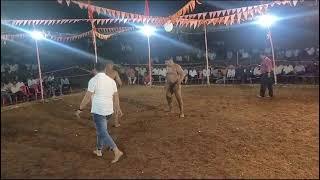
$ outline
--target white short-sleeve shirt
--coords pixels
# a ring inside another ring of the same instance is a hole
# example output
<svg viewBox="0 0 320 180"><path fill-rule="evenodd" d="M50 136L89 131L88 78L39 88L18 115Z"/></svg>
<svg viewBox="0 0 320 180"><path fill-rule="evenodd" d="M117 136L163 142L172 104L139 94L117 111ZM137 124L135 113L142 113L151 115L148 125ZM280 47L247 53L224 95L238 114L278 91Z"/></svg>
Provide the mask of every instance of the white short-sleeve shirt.
<svg viewBox="0 0 320 180"><path fill-rule="evenodd" d="M109 77L104 73L98 73L97 75L90 79L88 86L88 91L94 93L92 99L92 104L91 113L93 113L98 114L103 116L110 115L114 112L113 109L113 96L117 91L117 86L114 80Z"/></svg>

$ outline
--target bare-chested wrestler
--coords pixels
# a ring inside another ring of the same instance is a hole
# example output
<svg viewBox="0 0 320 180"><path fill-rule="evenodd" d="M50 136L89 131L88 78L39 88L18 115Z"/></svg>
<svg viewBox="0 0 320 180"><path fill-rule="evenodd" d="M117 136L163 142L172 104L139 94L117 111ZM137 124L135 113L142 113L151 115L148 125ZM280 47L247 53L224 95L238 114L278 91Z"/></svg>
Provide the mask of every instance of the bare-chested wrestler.
<svg viewBox="0 0 320 180"><path fill-rule="evenodd" d="M115 81L118 87L118 88L122 86L122 82L119 75L117 71L113 69L113 64L112 62L108 62L107 65L106 74ZM115 112L114 116L115 122L114 127L120 127L119 118L120 118Z"/></svg>
<svg viewBox="0 0 320 180"><path fill-rule="evenodd" d="M181 92L181 82L182 82L184 78L184 74L183 70L180 65L174 63L172 59L168 59L170 60L166 60L165 63L167 65L166 84L166 96L170 113L172 110L172 96L174 92L176 98L179 105L180 113L180 118L183 118L184 116L183 104Z"/></svg>

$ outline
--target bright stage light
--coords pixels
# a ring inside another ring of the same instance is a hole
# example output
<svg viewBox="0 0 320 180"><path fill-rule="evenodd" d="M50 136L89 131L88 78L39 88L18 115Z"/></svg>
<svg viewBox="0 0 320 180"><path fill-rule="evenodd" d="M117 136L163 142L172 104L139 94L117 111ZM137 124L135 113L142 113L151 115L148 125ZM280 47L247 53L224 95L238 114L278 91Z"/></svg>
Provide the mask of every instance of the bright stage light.
<svg viewBox="0 0 320 180"><path fill-rule="evenodd" d="M264 27L270 27L276 20L277 22L277 17L272 15L265 15L258 17L258 19L257 23Z"/></svg>
<svg viewBox="0 0 320 180"><path fill-rule="evenodd" d="M37 31L33 31L31 32L30 33L32 38L36 40L39 40L44 39L44 34L41 32Z"/></svg>
<svg viewBox="0 0 320 180"><path fill-rule="evenodd" d="M168 21L165 25L164 23L164 28L166 32L171 32L173 29L173 24L170 22L172 21Z"/></svg>
<svg viewBox="0 0 320 180"><path fill-rule="evenodd" d="M155 34L153 33L157 30L153 27L148 25L144 25L141 29L142 29L143 34L147 36L148 37L149 37L153 34Z"/></svg>

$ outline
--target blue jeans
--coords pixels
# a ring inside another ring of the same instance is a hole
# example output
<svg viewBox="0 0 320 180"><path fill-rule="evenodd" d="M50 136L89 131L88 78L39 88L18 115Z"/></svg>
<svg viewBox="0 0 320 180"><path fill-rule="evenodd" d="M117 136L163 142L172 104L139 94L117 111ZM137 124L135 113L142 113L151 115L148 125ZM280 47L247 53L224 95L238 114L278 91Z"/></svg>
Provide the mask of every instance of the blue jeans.
<svg viewBox="0 0 320 180"><path fill-rule="evenodd" d="M105 146L111 147L109 148L113 149L117 147L110 135L109 135L107 127L107 123L109 119L110 119L112 115L104 116L92 113L95 124L97 136L97 149L99 150L103 150L101 149Z"/></svg>

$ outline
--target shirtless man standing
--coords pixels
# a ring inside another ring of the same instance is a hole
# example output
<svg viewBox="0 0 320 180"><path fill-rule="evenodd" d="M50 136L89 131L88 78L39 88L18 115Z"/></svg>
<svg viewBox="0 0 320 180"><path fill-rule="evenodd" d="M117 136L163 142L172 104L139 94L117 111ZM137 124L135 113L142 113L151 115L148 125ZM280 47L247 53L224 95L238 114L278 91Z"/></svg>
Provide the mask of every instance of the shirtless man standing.
<svg viewBox="0 0 320 180"><path fill-rule="evenodd" d="M184 116L183 104L181 92L181 82L183 81L184 77L184 73L180 65L174 63L172 59L168 60L166 60L165 63L167 65L166 84L166 96L170 113L172 110L172 97L173 93L174 93L179 105L180 113L180 118L183 118Z"/></svg>
<svg viewBox="0 0 320 180"><path fill-rule="evenodd" d="M122 82L119 75L117 71L113 69L113 65L112 62L108 62L107 65L106 71L106 75L110 77L111 79L115 80L116 84L117 84L118 88L122 86ZM115 112L114 116L115 122L114 127L120 127L119 118L120 118Z"/></svg>

